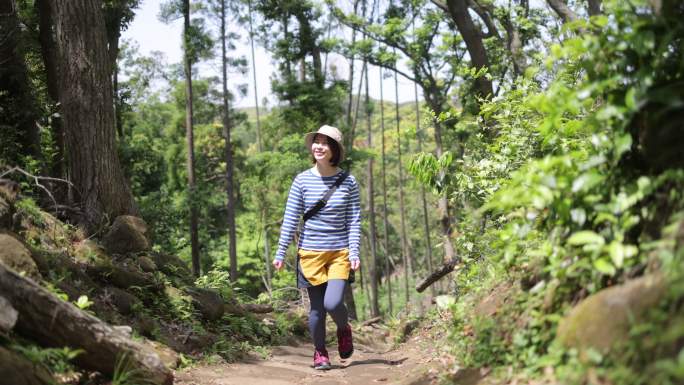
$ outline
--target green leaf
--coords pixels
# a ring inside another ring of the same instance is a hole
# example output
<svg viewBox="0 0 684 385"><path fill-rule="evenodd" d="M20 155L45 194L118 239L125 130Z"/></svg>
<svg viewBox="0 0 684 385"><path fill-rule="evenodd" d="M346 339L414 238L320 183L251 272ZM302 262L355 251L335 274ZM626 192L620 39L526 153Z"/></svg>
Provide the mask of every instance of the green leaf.
<svg viewBox="0 0 684 385"><path fill-rule="evenodd" d="M594 268L603 274L607 275L612 276L616 273L616 269L615 268L607 259L603 258L598 258L600 259L595 260L593 264Z"/></svg>
<svg viewBox="0 0 684 385"><path fill-rule="evenodd" d="M638 251L637 247L630 245L625 245L617 241L612 241L608 247L609 254L613 263L617 268L621 268L624 264L624 260L632 257L636 255Z"/></svg>
<svg viewBox="0 0 684 385"><path fill-rule="evenodd" d="M582 174L573 181L572 188L572 192L586 191L597 185L602 182L606 178L595 171L589 171Z"/></svg>
<svg viewBox="0 0 684 385"><path fill-rule="evenodd" d="M600 235L592 231L584 230L586 231L580 231L573 234L568 238L567 243L571 245L584 245L588 244L601 245L605 244L605 239Z"/></svg>

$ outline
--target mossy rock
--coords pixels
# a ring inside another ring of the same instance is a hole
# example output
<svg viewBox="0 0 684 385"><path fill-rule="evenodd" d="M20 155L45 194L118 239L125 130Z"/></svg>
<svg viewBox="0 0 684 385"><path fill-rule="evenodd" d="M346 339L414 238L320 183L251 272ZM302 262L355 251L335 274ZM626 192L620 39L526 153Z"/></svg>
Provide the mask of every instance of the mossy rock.
<svg viewBox="0 0 684 385"><path fill-rule="evenodd" d="M562 345L582 351L591 348L603 353L607 352L619 341L626 341L629 337L629 331L632 324L637 321L651 308L658 304L666 293L667 285L663 276L659 274L654 274L631 280L621 285L610 287L588 297L578 304L559 324L557 335L557 339Z"/></svg>
<svg viewBox="0 0 684 385"><path fill-rule="evenodd" d="M192 297L192 302L195 308L201 313L203 318L209 321L215 321L220 319L225 314L226 306L222 297L217 291L208 289L198 288L186 288L184 291Z"/></svg>
<svg viewBox="0 0 684 385"><path fill-rule="evenodd" d="M21 355L6 349L0 346L0 376L3 384L22 385L50 385L56 383L47 371L39 364L33 363Z"/></svg>
<svg viewBox="0 0 684 385"><path fill-rule="evenodd" d="M138 257L137 261L142 271L150 273L158 270L157 266L153 260L149 257L144 255Z"/></svg>
<svg viewBox="0 0 684 385"><path fill-rule="evenodd" d="M118 312L124 315L131 315L136 307L141 305L141 301L134 295L124 290L111 286L104 288L105 296L109 301L116 308Z"/></svg>
<svg viewBox="0 0 684 385"><path fill-rule="evenodd" d="M166 345L157 341L145 340L144 344L148 346L157 353L163 364L168 368L172 370L177 368L180 361L180 355L175 351Z"/></svg>
<svg viewBox="0 0 684 385"><path fill-rule="evenodd" d="M116 218L114 222L107 233L103 238L103 243L108 252L115 254L120 254L135 253L145 251L150 248L150 243L146 235L148 230L147 225L142 219L134 216L124 215Z"/></svg>
<svg viewBox="0 0 684 385"><path fill-rule="evenodd" d="M0 262L19 273L23 274L32 279L38 281L42 279L42 277L30 251L17 237L10 233L4 232L0 232Z"/></svg>
<svg viewBox="0 0 684 385"><path fill-rule="evenodd" d="M155 252L150 252L143 255L145 255L152 259L159 270L169 276L179 278L181 282L189 285L193 283L192 273L185 262L181 260L178 256Z"/></svg>

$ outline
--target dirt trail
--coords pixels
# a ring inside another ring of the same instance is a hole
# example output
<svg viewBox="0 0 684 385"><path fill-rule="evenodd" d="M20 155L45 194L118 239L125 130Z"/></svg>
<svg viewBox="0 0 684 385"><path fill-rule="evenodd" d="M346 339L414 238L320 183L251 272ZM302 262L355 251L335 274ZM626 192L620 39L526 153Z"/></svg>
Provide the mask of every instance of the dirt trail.
<svg viewBox="0 0 684 385"><path fill-rule="evenodd" d="M416 338L390 351L381 345L372 347L355 343L355 354L349 359L341 361L334 348L329 350L333 368L327 371L320 371L312 369L312 346L304 342L289 346L273 346L271 358L263 359L254 357L238 363L195 367L177 372L175 385L307 385L311 384L324 385L339 385L343 384L358 385L383 384L420 385L438 384L436 375L439 362L433 341L420 340Z"/></svg>

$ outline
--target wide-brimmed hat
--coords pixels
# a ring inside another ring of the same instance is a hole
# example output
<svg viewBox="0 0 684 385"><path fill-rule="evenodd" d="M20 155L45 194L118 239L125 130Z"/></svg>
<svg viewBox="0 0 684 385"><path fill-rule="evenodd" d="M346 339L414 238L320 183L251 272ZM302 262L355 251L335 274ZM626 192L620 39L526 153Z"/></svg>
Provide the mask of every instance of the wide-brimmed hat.
<svg viewBox="0 0 684 385"><path fill-rule="evenodd" d="M306 134L305 139L306 146L309 151L311 150L311 147L316 134L321 134L325 135L336 142L338 145L340 153L340 161L344 160L344 147L342 135L339 129L335 127L327 125L323 125L315 132L310 132Z"/></svg>

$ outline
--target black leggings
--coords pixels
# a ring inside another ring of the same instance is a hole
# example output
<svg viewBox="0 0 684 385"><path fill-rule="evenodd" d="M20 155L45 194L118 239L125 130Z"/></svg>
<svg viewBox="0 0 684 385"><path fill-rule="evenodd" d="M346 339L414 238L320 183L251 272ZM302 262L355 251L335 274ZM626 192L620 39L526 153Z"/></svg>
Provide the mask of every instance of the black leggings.
<svg viewBox="0 0 684 385"><path fill-rule="evenodd" d="M326 283L316 286L307 288L311 307L309 315L309 329L316 349L320 351L325 349L325 342L326 332L325 327L326 313L330 314L339 329L345 328L348 323L348 312L343 300L344 296L344 292L347 281L339 279L331 279Z"/></svg>

